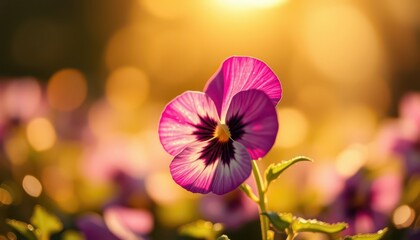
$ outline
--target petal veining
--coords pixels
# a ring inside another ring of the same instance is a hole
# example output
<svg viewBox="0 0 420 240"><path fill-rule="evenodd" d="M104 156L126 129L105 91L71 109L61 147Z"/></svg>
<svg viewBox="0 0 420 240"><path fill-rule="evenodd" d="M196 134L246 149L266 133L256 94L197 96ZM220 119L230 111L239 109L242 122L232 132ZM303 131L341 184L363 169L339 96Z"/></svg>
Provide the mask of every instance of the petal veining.
<svg viewBox="0 0 420 240"><path fill-rule="evenodd" d="M218 71L207 83L204 91L211 97L216 105L217 110L223 122L223 120L229 105L232 99L238 92L246 90L255 89L263 91L269 98L274 106L276 105L281 98L282 94L282 88L279 80L273 71L263 62L257 59L249 57L231 57L224 61L221 67Z"/></svg>
<svg viewBox="0 0 420 240"><path fill-rule="evenodd" d="M171 163L170 168L172 176L175 182L191 192L200 193L206 193L213 192L217 194L223 194L233 190L248 178L251 172L251 158L245 147L238 142L230 141L230 144L214 146L221 143L214 139L214 141L204 142L197 142L190 145L177 155Z"/></svg>
<svg viewBox="0 0 420 240"><path fill-rule="evenodd" d="M211 188L213 193L221 195L231 191L237 188L241 184L250 176L252 168L251 161L252 161L251 157L244 146L238 142L233 141L232 144L234 151L234 155L229 159L229 163L224 163L220 161L216 168L214 177Z"/></svg>
<svg viewBox="0 0 420 240"><path fill-rule="evenodd" d="M182 151L187 145L198 140L207 140L209 137L209 133L212 136L215 127L217 126L218 118L216 107L211 98L200 92L187 91L177 97L168 104L163 111L159 125L159 134L161 143L167 152L172 155L176 155Z"/></svg>
<svg viewBox="0 0 420 240"><path fill-rule="evenodd" d="M263 157L271 148L274 144L278 129L278 123L276 110L267 95L261 91L257 90L248 90L240 92L234 96L229 107L226 118L226 121L232 134L232 139L244 145L253 159L257 159Z"/></svg>
<svg viewBox="0 0 420 240"><path fill-rule="evenodd" d="M196 193L207 193L211 191L211 186L214 175L214 172L219 161L214 161L207 165L205 160L201 158L201 153L207 146L207 142L195 142L187 147L180 153L174 158L170 165L170 170L173 178L175 182L181 186L189 191Z"/></svg>

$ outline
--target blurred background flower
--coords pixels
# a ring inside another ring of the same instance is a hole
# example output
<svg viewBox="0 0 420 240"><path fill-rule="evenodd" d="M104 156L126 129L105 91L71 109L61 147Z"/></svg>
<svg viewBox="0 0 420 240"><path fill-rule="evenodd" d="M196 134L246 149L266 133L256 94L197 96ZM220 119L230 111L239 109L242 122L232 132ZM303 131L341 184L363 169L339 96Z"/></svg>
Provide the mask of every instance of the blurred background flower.
<svg viewBox="0 0 420 240"><path fill-rule="evenodd" d="M200 90L224 59L232 55L246 55L255 57L267 63L281 80L284 93L278 108L279 131L275 145L268 155L258 163L261 167L299 155L307 155L316 161L312 164L298 165L275 181L268 192L269 208L275 211L293 212L303 217L330 216L331 211L350 224L350 231L365 231L360 226L375 230L386 225L391 229L385 239L416 239L420 225L420 146L420 38L420 2L416 0L351 1L301 0L131 0L127 1L109 0L46 0L34 1L0 1L0 223L7 218L28 220L36 203L42 205L63 220L64 230L51 237L60 240L66 230L83 231L89 239L86 225L106 229L116 238L176 239L176 229L181 225L201 218L217 221L230 213L243 217L225 223L229 234L234 239L245 239L259 231L258 221L239 192L209 200L213 197L191 194L174 183L167 168L172 158L160 145L157 131L160 114L167 102L187 90ZM133 216L138 213L147 219L141 227L120 220L125 213ZM14 239L10 227L0 224L0 239ZM208 213L209 202L221 208ZM84 216L93 216L85 225L79 223ZM312 235L301 239L323 238Z"/></svg>

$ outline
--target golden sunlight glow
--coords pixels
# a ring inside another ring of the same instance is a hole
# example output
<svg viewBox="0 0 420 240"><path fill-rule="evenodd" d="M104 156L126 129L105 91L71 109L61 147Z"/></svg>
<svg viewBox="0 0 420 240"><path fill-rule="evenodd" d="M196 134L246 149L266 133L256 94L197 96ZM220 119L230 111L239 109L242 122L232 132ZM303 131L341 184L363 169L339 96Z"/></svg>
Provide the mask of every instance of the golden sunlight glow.
<svg viewBox="0 0 420 240"><path fill-rule="evenodd" d="M302 24L299 28L301 32L300 40L303 52L315 66L331 80L346 83L369 83L370 79L380 76L384 63L384 54L383 47L376 30L369 18L358 8L349 4L332 2L317 6L316 8L308 8L308 12L303 15Z"/></svg>
<svg viewBox="0 0 420 240"><path fill-rule="evenodd" d="M276 146L284 148L288 148L293 147L301 143L305 140L309 127L308 121L304 115L297 109L293 108L282 108L278 110L279 129L278 134L276 140Z"/></svg>
<svg viewBox="0 0 420 240"><path fill-rule="evenodd" d="M174 182L169 172L156 172L148 175L145 182L147 194L155 201L160 204L166 205L174 203L181 199L185 198L187 192Z"/></svg>
<svg viewBox="0 0 420 240"><path fill-rule="evenodd" d="M169 19L173 19L181 16L188 12L189 8L189 7L193 2L194 4L194 0L185 1L185 0L182 1L178 0L139 0L139 3L149 12L155 16L160 18Z"/></svg>
<svg viewBox="0 0 420 240"><path fill-rule="evenodd" d="M54 144L56 140L56 134L55 130L53 126L49 120L45 118L35 118L28 123L26 131L28 140L30 144L35 150L40 151L44 151L50 149Z"/></svg>
<svg viewBox="0 0 420 240"><path fill-rule="evenodd" d="M412 224L415 219L415 212L412 208L407 205L404 205L400 206L395 210L393 215L392 218L393 222L397 228L401 229L402 228L406 228L408 227Z"/></svg>
<svg viewBox="0 0 420 240"><path fill-rule="evenodd" d="M73 69L64 69L57 72L50 78L47 89L47 98L50 105L52 108L63 111L70 111L75 109L80 106L86 97L87 93L87 87L86 80L84 76L79 70Z"/></svg>
<svg viewBox="0 0 420 240"><path fill-rule="evenodd" d="M53 199L62 210L69 213L73 213L77 211L79 206L79 202L77 201L77 197L74 190L74 185L72 181L70 173L68 169L60 168L56 166L50 166L44 168L42 172L41 177L46 194Z"/></svg>
<svg viewBox="0 0 420 240"><path fill-rule="evenodd" d="M335 164L337 172L342 176L345 177L350 177L356 173L363 165L366 161L367 160L366 155L366 149L364 146L355 144L351 146L347 149L340 153L336 160Z"/></svg>
<svg viewBox="0 0 420 240"><path fill-rule="evenodd" d="M39 180L38 179L31 175L27 175L23 178L22 185L23 188L27 194L33 197L39 197L42 191L42 186Z"/></svg>
<svg viewBox="0 0 420 240"><path fill-rule="evenodd" d="M234 8L266 8L273 7L282 3L286 2L288 0L218 0L219 4L229 7Z"/></svg>
<svg viewBox="0 0 420 240"><path fill-rule="evenodd" d="M106 97L109 102L115 109L124 111L128 111L137 109L146 99L148 95L149 91L149 80L145 73L138 68L130 67L122 67L113 71L107 81L106 86Z"/></svg>

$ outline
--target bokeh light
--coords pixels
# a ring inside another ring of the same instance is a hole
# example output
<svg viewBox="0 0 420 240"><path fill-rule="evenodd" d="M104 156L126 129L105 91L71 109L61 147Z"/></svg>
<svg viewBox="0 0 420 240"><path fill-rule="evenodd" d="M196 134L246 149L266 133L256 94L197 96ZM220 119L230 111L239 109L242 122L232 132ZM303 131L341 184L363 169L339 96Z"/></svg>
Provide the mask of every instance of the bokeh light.
<svg viewBox="0 0 420 240"><path fill-rule="evenodd" d="M8 205L12 204L13 200L11 193L5 188L1 187L0 188L0 205Z"/></svg>
<svg viewBox="0 0 420 240"><path fill-rule="evenodd" d="M2 105L4 112L12 118L23 119L25 120L32 116L36 111L41 101L41 88L38 82L34 78L30 78L14 79L10 84L6 86L3 98L4 103Z"/></svg>
<svg viewBox="0 0 420 240"><path fill-rule="evenodd" d="M54 144L56 140L56 133L54 127L50 121L48 119L44 118L35 118L28 123L26 133L27 133L27 137L30 144L35 150L40 151L44 151L50 149Z"/></svg>
<svg viewBox="0 0 420 240"><path fill-rule="evenodd" d="M362 11L356 7L347 3L331 3L322 4L309 10L305 15L300 28L302 32L301 37L302 46L311 62L331 80L340 82L357 84L369 83L369 79L381 73L384 62L384 55L382 43L380 41L376 30L370 21Z"/></svg>
<svg viewBox="0 0 420 240"><path fill-rule="evenodd" d="M138 109L148 96L149 92L149 82L148 78L144 72L139 69L132 67L122 67L113 71L107 81L106 86L106 95L107 99L113 107L119 110L125 111Z"/></svg>
<svg viewBox="0 0 420 240"><path fill-rule="evenodd" d="M397 228L406 228L410 226L414 221L416 217L415 211L409 206L407 205L401 205L394 211L393 216L392 218L393 222Z"/></svg>
<svg viewBox="0 0 420 240"><path fill-rule="evenodd" d="M362 145L352 145L337 156L336 163L335 161L337 171L341 176L345 177L349 177L353 175L364 165L367 160L367 148Z"/></svg>
<svg viewBox="0 0 420 240"><path fill-rule="evenodd" d="M22 186L26 193L31 196L34 197L39 197L41 194L43 189L41 184L39 180L35 177L31 175L27 175L23 178L22 182Z"/></svg>
<svg viewBox="0 0 420 240"><path fill-rule="evenodd" d="M7 140L4 145L5 151L8 157L12 164L16 165L20 165L26 162L27 158L28 150L29 147L28 144L22 136L14 136Z"/></svg>
<svg viewBox="0 0 420 240"><path fill-rule="evenodd" d="M168 168L174 157L166 152L160 142L158 130L161 113L170 100L185 91L201 91L222 61L230 56L251 56L265 61L281 80L283 95L277 107L279 130L273 148L257 163L262 171L271 164L300 155L309 156L315 162L295 164L271 184L268 192L268 210L293 213L307 219L315 218L328 222L344 221L350 223L344 234L351 235L367 231L373 232L387 226L389 231L383 240L410 238L420 228L419 207L420 171L419 159L420 119L420 77L418 29L420 25L420 4L419 0L349 1L299 0L188 0L79 1L66 0L48 4L39 4L29 1L23 9L19 0L0 5L1 35L0 50L0 239L15 239L20 237L5 222L5 218L29 222L34 204L39 204L62 219L64 229L51 238L80 240L84 238L78 223L80 216L95 212L95 220L89 227L100 229L99 234L112 234L97 239L178 239L176 232L182 224L221 215L230 239L258 239L259 229L255 203L251 216L236 192L224 196L192 194L175 183ZM329 239L322 234L299 234L298 239ZM275 232L275 239L285 237Z"/></svg>
<svg viewBox="0 0 420 240"><path fill-rule="evenodd" d="M47 89L47 95L48 101L51 107L58 110L63 111L70 111L75 109L80 106L85 99L87 94L87 85L86 80L83 74L79 71L75 69L63 69L53 74L49 81Z"/></svg>

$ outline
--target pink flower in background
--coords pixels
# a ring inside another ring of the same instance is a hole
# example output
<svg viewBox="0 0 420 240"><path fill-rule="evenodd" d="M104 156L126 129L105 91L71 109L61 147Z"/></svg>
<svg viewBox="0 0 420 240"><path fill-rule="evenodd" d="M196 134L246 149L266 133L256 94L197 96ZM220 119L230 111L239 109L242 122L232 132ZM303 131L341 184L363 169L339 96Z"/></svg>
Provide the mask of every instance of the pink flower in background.
<svg viewBox="0 0 420 240"><path fill-rule="evenodd" d="M91 213L80 218L77 222L77 226L87 240L106 239L108 240L119 239L142 240L144 236L148 234L153 228L153 216L148 212L143 210L128 208L120 206L109 206L104 211L104 217Z"/></svg>
<svg viewBox="0 0 420 240"><path fill-rule="evenodd" d="M405 95L401 101L399 109L400 114L399 118L384 125L379 134L379 147L386 154L395 153L401 156L404 163L407 176L420 175L420 93L410 93Z"/></svg>
<svg viewBox="0 0 420 240"><path fill-rule="evenodd" d="M330 211L326 221L333 222L343 221L349 223L349 228L345 230L345 234L350 234L374 232L378 229L385 227L388 223L389 217L399 202L400 200L402 188L402 181L401 176L387 173L373 179L372 180L367 169L363 168L353 176L346 180L343 192L338 197L330 206Z"/></svg>
<svg viewBox="0 0 420 240"><path fill-rule="evenodd" d="M174 157L170 165L170 171L175 182L191 192L224 194L236 188L249 177L252 168L251 161L263 157L271 148L274 143L278 128L277 117L275 107L281 97L282 92L279 80L270 68L264 63L259 60L248 57L232 57L224 61L219 70L207 84L203 92L188 91L178 96L165 107L160 120L159 129L160 140L165 150Z"/></svg>

